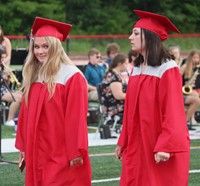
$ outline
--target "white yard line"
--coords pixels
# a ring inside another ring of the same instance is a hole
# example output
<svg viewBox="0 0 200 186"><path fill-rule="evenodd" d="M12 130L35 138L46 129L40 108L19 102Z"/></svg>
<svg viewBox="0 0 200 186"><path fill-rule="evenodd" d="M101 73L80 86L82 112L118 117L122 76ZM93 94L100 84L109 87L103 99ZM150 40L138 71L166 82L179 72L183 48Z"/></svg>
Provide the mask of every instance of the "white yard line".
<svg viewBox="0 0 200 186"><path fill-rule="evenodd" d="M120 179L120 177L116 178L104 179L96 180L92 180L92 183L101 183L106 182L119 181ZM200 173L200 169L198 170L191 170L189 171L190 175L192 173Z"/></svg>
<svg viewBox="0 0 200 186"><path fill-rule="evenodd" d="M117 178L112 178L108 179L94 180L91 182L94 183L106 182L119 181L120 178L119 177Z"/></svg>
<svg viewBox="0 0 200 186"><path fill-rule="evenodd" d="M189 173L200 173L200 169L198 170L190 170Z"/></svg>

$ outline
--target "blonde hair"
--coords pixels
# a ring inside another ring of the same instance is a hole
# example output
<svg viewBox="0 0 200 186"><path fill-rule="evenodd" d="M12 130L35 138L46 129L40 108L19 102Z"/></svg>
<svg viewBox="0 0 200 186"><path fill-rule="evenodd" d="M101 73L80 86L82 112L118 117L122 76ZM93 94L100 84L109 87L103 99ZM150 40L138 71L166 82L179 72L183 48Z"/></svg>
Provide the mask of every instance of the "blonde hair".
<svg viewBox="0 0 200 186"><path fill-rule="evenodd" d="M185 74L184 77L187 78L191 78L193 75L194 74L193 69L192 57L196 54L198 54L200 57L200 51L196 49L193 49L189 54L186 60Z"/></svg>
<svg viewBox="0 0 200 186"><path fill-rule="evenodd" d="M97 56L100 52L98 49L94 48L93 48L89 50L88 54L88 58L91 58L89 57L96 54Z"/></svg>
<svg viewBox="0 0 200 186"><path fill-rule="evenodd" d="M23 76L23 91L25 95L26 102L28 103L28 97L30 90L31 85L40 77L42 77L47 85L48 90L50 94L50 98L53 96L55 89L54 77L58 72L62 63L63 64L64 63L73 65L73 64L65 52L59 39L53 37L47 36L49 37L45 37L46 40L49 45L48 56L47 62L43 63L39 62L35 56L34 53L34 41L30 41L33 42L30 46L29 51L29 53L26 59L22 74Z"/></svg>

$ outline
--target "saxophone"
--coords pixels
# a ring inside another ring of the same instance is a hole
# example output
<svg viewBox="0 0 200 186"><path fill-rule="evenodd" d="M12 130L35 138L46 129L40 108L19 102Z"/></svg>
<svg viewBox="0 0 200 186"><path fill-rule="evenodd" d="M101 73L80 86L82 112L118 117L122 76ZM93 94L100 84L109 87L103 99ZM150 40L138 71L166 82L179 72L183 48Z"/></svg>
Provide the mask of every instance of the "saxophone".
<svg viewBox="0 0 200 186"><path fill-rule="evenodd" d="M182 89L182 91L184 95L188 95L192 93L193 89L192 83L196 80L197 77L200 73L200 65L198 65L192 77L188 83L188 84L183 86Z"/></svg>

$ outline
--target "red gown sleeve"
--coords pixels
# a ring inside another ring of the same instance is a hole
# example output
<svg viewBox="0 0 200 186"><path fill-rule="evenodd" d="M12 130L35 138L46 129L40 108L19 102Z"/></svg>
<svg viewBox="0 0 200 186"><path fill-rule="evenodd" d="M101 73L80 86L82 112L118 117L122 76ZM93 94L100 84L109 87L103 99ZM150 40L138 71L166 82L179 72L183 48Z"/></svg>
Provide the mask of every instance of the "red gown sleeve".
<svg viewBox="0 0 200 186"><path fill-rule="evenodd" d="M122 151L124 151L125 147L126 149L128 137L127 130L127 119L128 107L126 103L128 98L126 96L126 99L124 109L124 114L123 119L122 130L119 137L117 144L118 145L122 147Z"/></svg>
<svg viewBox="0 0 200 186"><path fill-rule="evenodd" d="M88 139L87 122L88 100L87 84L85 79L81 73L76 73L67 81L65 89L66 89L66 99L65 118L65 122L66 144L67 156L69 159L69 161L79 156L80 156L84 157L88 152Z"/></svg>
<svg viewBox="0 0 200 186"><path fill-rule="evenodd" d="M26 125L25 121L27 121L25 117L27 116L26 111L27 113L27 108L24 97L23 98L22 103L21 103L19 115L18 122L17 134L16 135L15 147L22 152L25 152L25 146L26 138L25 140L26 132Z"/></svg>
<svg viewBox="0 0 200 186"><path fill-rule="evenodd" d="M156 144L154 150L154 152L168 152L172 153L188 151L189 149L189 138L187 126L186 122L186 118L184 108L184 104L182 90L182 80L181 75L178 68L176 67L175 67L164 72L159 83L159 105L161 105L160 111L163 118L162 119L162 126L161 133L160 133Z"/></svg>

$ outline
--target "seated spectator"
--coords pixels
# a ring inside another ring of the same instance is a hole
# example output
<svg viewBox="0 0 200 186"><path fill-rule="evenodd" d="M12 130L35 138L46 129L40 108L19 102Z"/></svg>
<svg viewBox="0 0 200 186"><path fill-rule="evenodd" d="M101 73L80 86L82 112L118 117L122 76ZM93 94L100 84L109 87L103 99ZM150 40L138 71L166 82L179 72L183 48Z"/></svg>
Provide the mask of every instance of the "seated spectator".
<svg viewBox="0 0 200 186"><path fill-rule="evenodd" d="M185 83L188 84L190 84L196 92L198 92L200 96L200 51L196 49L194 49L189 52L189 53L186 60L185 61L185 69L183 74Z"/></svg>
<svg viewBox="0 0 200 186"><path fill-rule="evenodd" d="M124 79L125 83L128 84L129 77L132 71L134 66L134 62L138 54L136 51L130 50L128 53L128 57L127 70L126 72L122 72L121 74L123 79Z"/></svg>
<svg viewBox="0 0 200 186"><path fill-rule="evenodd" d="M8 66L10 65L11 55L12 48L10 40L6 37L4 35L3 29L1 25L0 26L0 52L1 62Z"/></svg>
<svg viewBox="0 0 200 186"><path fill-rule="evenodd" d="M185 85L188 85L193 88L191 89L193 90L192 93L195 92L197 94L198 92L198 97L199 99L200 91L200 51L196 49L194 49L190 51L187 57L184 61L185 61L185 66L183 74L183 81ZM197 124L197 122L194 118L195 113L192 118L192 124ZM197 109L199 106L198 104Z"/></svg>
<svg viewBox="0 0 200 186"><path fill-rule="evenodd" d="M6 83L9 82L9 77L10 71L7 69L5 69L3 75L4 82L3 80L1 84L1 90L0 88L1 93L1 97L2 101L6 102L10 104L9 107L8 117L6 122L5 123L6 126L10 126L14 127L15 125L14 119L16 114L18 113L20 106L22 97L22 93L19 89L19 91L12 91L8 89L9 85ZM14 100L13 98L14 96Z"/></svg>
<svg viewBox="0 0 200 186"><path fill-rule="evenodd" d="M120 50L120 46L116 43L109 43L107 46L106 51L107 57L105 62L108 66L109 67L114 57L118 54L119 54Z"/></svg>
<svg viewBox="0 0 200 186"><path fill-rule="evenodd" d="M97 85L98 84L102 82L106 70L104 66L99 65L99 64L101 60L101 54L98 49L92 48L88 53L89 62L86 67L85 70L84 74L87 80L88 84L89 97L89 101L98 101Z"/></svg>
<svg viewBox="0 0 200 186"><path fill-rule="evenodd" d="M106 116L111 116L118 115L122 117L123 117L124 103L124 102L126 95L126 85L123 81L123 78L121 77L121 73L127 70L127 64L128 62L126 56L122 54L117 54L119 55L115 56L110 66L108 71L105 76L102 83L102 95L101 99L102 105L102 111L105 117Z"/></svg>
<svg viewBox="0 0 200 186"><path fill-rule="evenodd" d="M183 74L185 67L184 61L185 61L181 55L180 46L175 44L173 45L169 45L168 48L170 52L174 57L174 59L179 67L180 69L181 74Z"/></svg>
<svg viewBox="0 0 200 186"><path fill-rule="evenodd" d="M136 51L130 50L128 53L128 62L129 62L127 66L127 70L129 75L130 75L133 69L134 63L135 60L138 54Z"/></svg>
<svg viewBox="0 0 200 186"><path fill-rule="evenodd" d="M13 99L10 93L6 89L6 87L2 86L1 91L2 91L1 95L2 97L2 101L4 101L10 103L9 108L8 117L6 122L5 123L6 126L15 126L15 124L14 120L15 116L18 112L20 107L22 96L22 92L20 91L12 92L12 94L15 99L15 102Z"/></svg>
<svg viewBox="0 0 200 186"><path fill-rule="evenodd" d="M192 124L196 124L196 122L194 118L194 115L200 105L200 98L198 92L193 89L192 89L191 93L187 94L183 94L184 100L184 104L188 106L186 112L186 117L187 121L192 120ZM184 63L182 58L180 54L180 47L177 45L171 45L167 48L169 48L170 52L174 57L177 64L179 65L180 69L180 73L183 75L185 71L186 66L187 60L184 60L186 63ZM185 84L183 80L183 82L183 87ZM180 60L181 58L182 60L182 61Z"/></svg>

